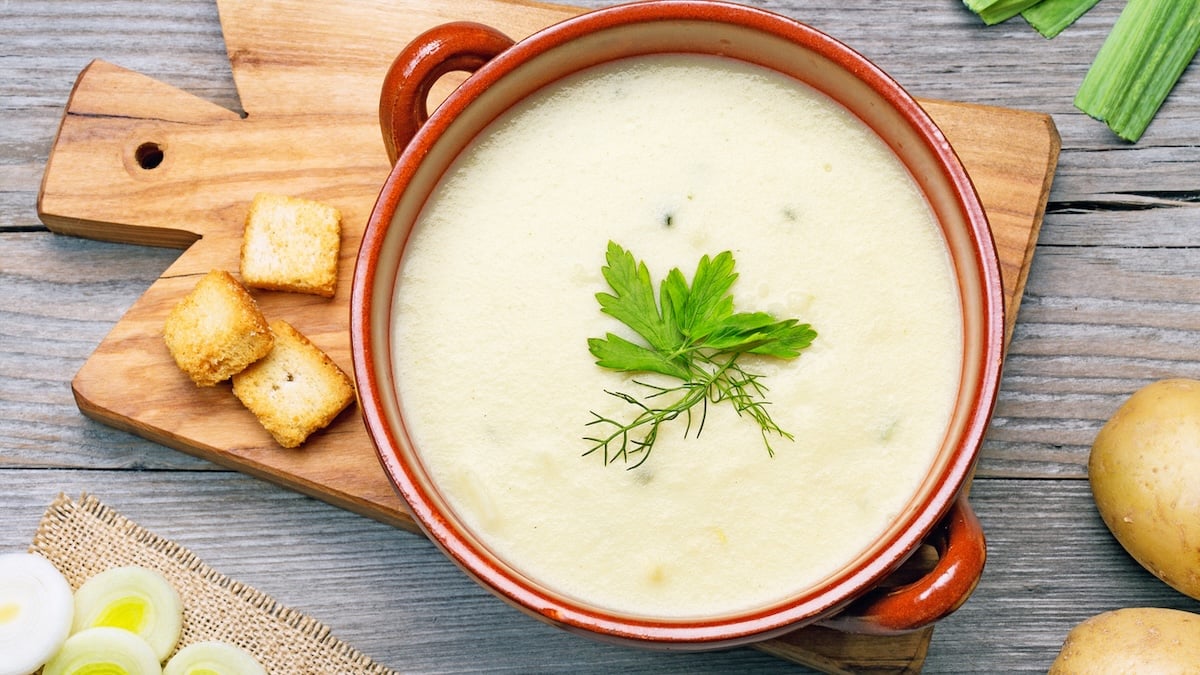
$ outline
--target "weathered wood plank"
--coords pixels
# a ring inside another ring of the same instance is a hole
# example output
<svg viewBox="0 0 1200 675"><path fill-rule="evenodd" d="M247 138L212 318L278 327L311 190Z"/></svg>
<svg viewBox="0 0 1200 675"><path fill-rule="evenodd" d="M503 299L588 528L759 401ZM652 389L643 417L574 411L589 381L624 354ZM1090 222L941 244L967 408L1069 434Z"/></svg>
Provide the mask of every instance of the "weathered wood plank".
<svg viewBox="0 0 1200 675"><path fill-rule="evenodd" d="M393 51L413 35L457 16L487 22L516 37L575 14L574 8L480 0L468 7L451 4L293 4L277 14L267 5L226 0L217 6L247 119L143 75L99 60L91 63L75 82L39 194L38 215L56 232L106 240L188 248L107 335L71 382L76 400L84 414L171 447L271 480L404 528L415 526L383 475L358 418L349 412L307 442L303 453L284 453L223 387L198 389L180 373L157 336L167 311L195 282L195 277L213 268L235 269L242 222L250 196L259 191L298 194L330 203L344 214L339 291L330 302L292 294L255 294L267 317L285 317L348 371L350 346L345 323L356 246L376 191L387 171L373 99L355 93L377 89L390 58L371 44ZM1059 137L1046 116L1003 108L919 99L959 153L982 199L996 244L1010 318L1015 316L1059 148ZM164 159L152 167L140 166L135 150L149 143L164 149ZM126 388L135 379L142 388Z"/></svg>
<svg viewBox="0 0 1200 675"><path fill-rule="evenodd" d="M83 418L71 396L70 381L113 324L176 256L176 251L93 242L41 232L0 233L0 361L0 466L205 468L211 465Z"/></svg>
<svg viewBox="0 0 1200 675"><path fill-rule="evenodd" d="M664 673L799 672L796 667L749 649L702 655L661 654L600 645L545 627L484 593L419 536L397 530L239 474L129 471L0 470L6 490L0 493L0 512L15 515L0 532L0 551L26 547L42 511L61 490L72 496L87 490L139 524L192 550L210 565L329 625L333 633L385 664L407 672L660 672ZM1121 550L1097 516L1086 484L1079 481L977 480L971 496L989 537L989 562L983 581L971 600L935 630L924 673L1044 673L1070 627L1092 614L1121 606L1150 605L1200 611L1200 603L1179 595L1143 570Z"/></svg>
<svg viewBox="0 0 1200 675"><path fill-rule="evenodd" d="M750 650L697 657L616 651L546 629L491 600L421 539L92 422L79 415L68 389L71 377L115 322L179 252L89 242L48 234L36 217L35 201L49 147L75 76L93 58L109 60L234 111L241 111L212 0L145 1L117 0L8 0L0 14L0 342L0 475L1 549L24 547L42 511L58 492L92 491L146 525L191 547L216 567L330 624L337 635L392 666L409 671L734 672L796 672L785 663ZM1094 514L1083 471L1088 445L1102 421L1128 393L1150 379L1180 374L1198 377L1195 238L1200 112L1200 71L1191 67L1139 144L1124 144L1070 105L1074 90L1123 4L1103 2L1056 40L1046 42L1018 20L985 29L957 0L849 2L841 0L776 0L765 4L836 35L878 62L916 95L1051 113L1063 139L1063 150L1002 385L1001 397L972 495L989 537L990 557L982 584L970 601L935 631L925 673L1044 672L1069 626L1098 611L1127 605L1160 605L1200 611L1200 607L1149 577L1116 546Z"/></svg>

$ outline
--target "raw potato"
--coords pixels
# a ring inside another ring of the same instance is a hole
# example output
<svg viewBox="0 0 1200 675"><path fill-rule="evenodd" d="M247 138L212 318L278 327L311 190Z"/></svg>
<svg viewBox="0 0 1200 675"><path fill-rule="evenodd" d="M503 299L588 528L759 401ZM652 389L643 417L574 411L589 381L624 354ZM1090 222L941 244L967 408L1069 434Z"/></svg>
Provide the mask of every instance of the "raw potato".
<svg viewBox="0 0 1200 675"><path fill-rule="evenodd" d="M1200 380L1173 379L1155 382L1134 393L1102 428L1093 444L1089 462L1089 478L1099 514L1118 541L1141 565L1178 591L1200 600Z"/></svg>
<svg viewBox="0 0 1200 675"><path fill-rule="evenodd" d="M1154 608L1126 608L1103 613L1080 623L1069 632L1060 653L1049 670L1049 675L1066 675L1100 673L1153 673L1157 675L1195 674L1200 663L1200 616L1181 610Z"/></svg>

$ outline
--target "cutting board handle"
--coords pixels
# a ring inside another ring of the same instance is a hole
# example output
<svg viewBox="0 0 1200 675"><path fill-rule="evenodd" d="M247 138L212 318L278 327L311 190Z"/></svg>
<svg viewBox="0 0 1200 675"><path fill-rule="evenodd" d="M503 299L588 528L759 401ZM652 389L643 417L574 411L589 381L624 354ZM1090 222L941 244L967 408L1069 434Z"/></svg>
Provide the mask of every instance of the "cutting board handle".
<svg viewBox="0 0 1200 675"><path fill-rule="evenodd" d="M428 118L428 97L435 83L445 74L457 71L472 73L514 44L512 39L495 29L479 23L462 21L448 23L429 29L410 42L394 60L383 82L379 108L380 124L389 160L394 165L402 151Z"/></svg>
<svg viewBox="0 0 1200 675"><path fill-rule="evenodd" d="M891 589L878 589L857 600L840 613L822 622L825 626L852 633L876 635L898 634L919 629L932 624L956 610L967 600L979 582L986 559L986 544L981 524L964 494L958 497L949 510L925 540L938 551L938 560L933 569L916 581Z"/></svg>

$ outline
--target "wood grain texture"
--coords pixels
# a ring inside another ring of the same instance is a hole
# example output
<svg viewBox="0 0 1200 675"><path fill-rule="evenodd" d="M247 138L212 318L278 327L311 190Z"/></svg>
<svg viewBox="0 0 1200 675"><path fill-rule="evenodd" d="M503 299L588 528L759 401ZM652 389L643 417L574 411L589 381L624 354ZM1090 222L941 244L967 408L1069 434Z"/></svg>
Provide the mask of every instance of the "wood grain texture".
<svg viewBox="0 0 1200 675"><path fill-rule="evenodd" d="M0 549L25 548L42 512L58 492L93 492L143 524L194 549L210 564L329 624L334 633L382 662L406 672L591 673L787 673L813 671L749 648L702 655L663 654L611 648L543 627L480 591L423 539L80 416L70 380L122 316L180 255L178 250L118 245L50 234L36 215L37 194L50 148L76 76L94 59L109 61L234 112L242 112L214 0L7 0L0 16L0 327L0 513ZM1138 567L1110 537L1093 510L1084 471L1088 448L1102 421L1138 386L1161 376L1200 376L1200 295L1196 236L1200 71L1190 67L1139 144L1127 145L1070 106L1075 88L1124 3L1102 2L1059 38L1046 42L1019 20L985 28L956 0L752 0L831 33L861 51L919 97L1027 110L1051 115L1064 144L1006 363L1000 397L971 495L988 536L989 560L981 585L963 608L937 625L924 664L924 673L1045 673L1068 628L1094 613L1123 606L1166 606L1200 612L1200 603L1177 594ZM610 0L580 0L579 5L600 6Z"/></svg>
<svg viewBox="0 0 1200 675"><path fill-rule="evenodd" d="M344 329L350 274L361 231L389 165L381 151L375 103L362 92L378 91L390 59L384 56L433 25L455 19L478 19L517 37L576 13L575 9L493 3L470 7L415 3L409 9L345 3L291 2L264 13L262 4L228 0L219 4L225 38L245 117L108 62L94 61L78 75L45 171L38 207L41 220L55 232L96 239L188 249L120 320L73 379L73 392L83 413L118 428L412 531L416 526L380 468L360 420L352 409L299 450L281 450L223 386L197 389L176 368L160 339L164 317L202 274L215 267L235 271L246 204L260 190L329 202L343 213L344 227L338 295L329 301L288 293L255 293L267 317L287 318L349 372L348 335ZM1059 149L1057 132L1047 116L998 108L928 100L926 109L942 126L972 174L989 215L1002 264L1007 306L1015 317ZM865 639L814 628L765 644L764 651L829 672L920 670L932 629L890 639Z"/></svg>
<svg viewBox="0 0 1200 675"><path fill-rule="evenodd" d="M113 426L409 530L416 527L380 469L360 421L350 411L298 452L278 448L224 387L196 389L175 367L161 341L161 326L167 312L209 268L235 269L246 203L258 190L304 196L339 207L346 222L338 296L328 302L294 294L256 294L267 316L288 318L348 371L348 339L341 322L347 314L348 279L361 230L388 166L380 151L375 107L360 92L377 91L389 61L378 52L329 55L336 46L415 34L454 17L482 20L518 37L533 29L507 23L509 3L483 7L480 14L393 12L377 16L358 5L295 3L288 14L254 15L261 5L231 1L220 5L227 46L245 117L133 72L96 60L78 76L47 164L38 203L40 218L55 232L110 241L189 248L122 318L72 380L75 397L82 412ZM980 177L1005 273L1007 306L1016 307L1057 155L1057 134L1046 116L931 100L928 109L964 147L963 159ZM932 628L895 638L866 640L816 628L766 643L764 651L829 672L920 670ZM536 19L535 28L576 13L574 9L516 6ZM995 128L1025 142L975 142L976 133ZM130 382L142 385L131 395Z"/></svg>
<svg viewBox="0 0 1200 675"><path fill-rule="evenodd" d="M281 451L224 387L197 390L175 366L159 337L166 313L209 268L235 269L246 205L258 190L319 199L342 210L344 227L338 294L330 301L286 293L255 293L268 318L287 318L349 372L349 339L345 329L350 276L362 230L388 167L379 136L375 102L363 91L378 91L390 59L380 50L335 52L339 45L402 40L457 16L486 21L515 36L573 14L576 10L498 3L467 12L433 3L417 3L408 11L382 11L369 5L296 2L285 6L289 11L260 16L261 4L229 1L219 5L234 73L246 112L244 117L133 72L99 61L90 64L77 79L45 171L38 209L42 219L55 232L113 241L189 247L124 316L75 377L73 387L79 407L89 416L164 444L282 484L389 523L412 529L414 525L380 469L362 425L352 410L307 443L303 451ZM1055 127L1045 115L941 101L924 103L955 145L973 177L988 211L1002 264L1011 332L1059 148ZM151 166L140 159L149 150L159 154ZM131 395L128 382L144 385Z"/></svg>

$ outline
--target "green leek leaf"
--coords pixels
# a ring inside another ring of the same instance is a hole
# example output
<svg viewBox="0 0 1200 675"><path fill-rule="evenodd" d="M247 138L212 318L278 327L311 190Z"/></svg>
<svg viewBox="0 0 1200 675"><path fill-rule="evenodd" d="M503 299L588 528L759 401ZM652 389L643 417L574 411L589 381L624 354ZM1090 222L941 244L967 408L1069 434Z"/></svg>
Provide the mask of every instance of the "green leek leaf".
<svg viewBox="0 0 1200 675"><path fill-rule="evenodd" d="M993 25L1004 21L1020 13L1032 5L1036 4L1039 0L963 0L966 7L979 16L988 25Z"/></svg>
<svg viewBox="0 0 1200 675"><path fill-rule="evenodd" d="M1056 36L1073 23L1096 4L1100 0L1042 0L1020 12L1023 18L1043 36L1048 39Z"/></svg>
<svg viewBox="0 0 1200 675"><path fill-rule="evenodd" d="M1101 48L1078 90L1074 103L1079 110L1107 124L1120 138L1133 142L1140 138L1200 46L1200 0L1129 0Z"/></svg>

